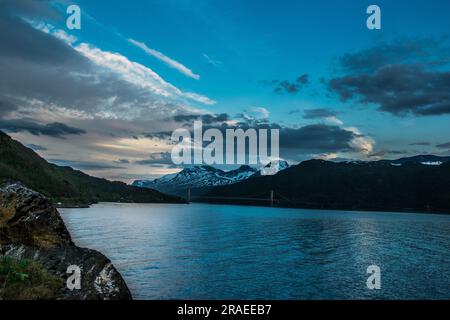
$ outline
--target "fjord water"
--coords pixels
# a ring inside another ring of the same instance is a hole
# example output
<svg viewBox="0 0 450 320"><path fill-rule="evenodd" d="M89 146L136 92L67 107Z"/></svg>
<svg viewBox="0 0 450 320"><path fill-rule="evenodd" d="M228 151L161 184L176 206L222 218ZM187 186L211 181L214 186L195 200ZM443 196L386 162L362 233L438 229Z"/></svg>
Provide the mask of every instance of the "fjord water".
<svg viewBox="0 0 450 320"><path fill-rule="evenodd" d="M76 244L98 250L108 256L126 280L135 299L398 299L450 299L450 215L330 211L199 204L181 205L175 204L123 204L101 203L86 209L60 209L61 214ZM368 290L366 283L367 277L366 270L371 264L381 267L381 290Z"/></svg>

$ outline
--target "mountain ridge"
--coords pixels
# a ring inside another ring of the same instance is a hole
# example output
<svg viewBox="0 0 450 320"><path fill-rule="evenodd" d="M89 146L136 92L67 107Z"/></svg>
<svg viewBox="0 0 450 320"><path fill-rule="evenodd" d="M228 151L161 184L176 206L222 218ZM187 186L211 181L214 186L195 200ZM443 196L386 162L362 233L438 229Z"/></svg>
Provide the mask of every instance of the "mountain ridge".
<svg viewBox="0 0 450 320"><path fill-rule="evenodd" d="M156 190L139 188L127 185L123 182L111 181L101 178L93 177L70 167L63 167L49 163L31 149L26 147L0 130L0 182L11 181L18 181L22 183L26 186L52 199L53 202L61 202L61 205L70 206L85 206L99 201L112 202L170 202L179 203L184 202L182 199L164 194Z"/></svg>
<svg viewBox="0 0 450 320"><path fill-rule="evenodd" d="M290 166L286 161L272 161L259 170L248 165L242 165L238 168L230 171L225 171L208 165L194 166L186 168L177 173L166 175L160 178L152 180L135 180L132 185L145 188L153 188L162 192L178 195L185 195L187 189L191 189L197 195L205 192L211 188L217 186L231 184L264 174L273 174Z"/></svg>
<svg viewBox="0 0 450 320"><path fill-rule="evenodd" d="M321 209L391 211L441 212L450 213L450 160L438 165L428 165L413 163L398 166L385 162L352 163L348 162L339 163L322 160L307 160L271 176L262 176L247 180L228 186L219 186L212 189L205 195L211 198L206 202L215 202L239 204L260 204L262 201L236 201L232 198L244 198L254 194L262 194L261 198L269 199L270 190L275 190L275 204L279 206Z"/></svg>

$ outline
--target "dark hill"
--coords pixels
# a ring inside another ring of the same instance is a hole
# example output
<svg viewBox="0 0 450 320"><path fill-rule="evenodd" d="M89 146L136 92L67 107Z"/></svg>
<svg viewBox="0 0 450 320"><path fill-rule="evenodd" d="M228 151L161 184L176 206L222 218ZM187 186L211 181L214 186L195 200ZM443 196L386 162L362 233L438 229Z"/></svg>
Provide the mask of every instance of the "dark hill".
<svg viewBox="0 0 450 320"><path fill-rule="evenodd" d="M91 204L99 201L112 202L182 202L182 199L164 194L154 190L134 187L121 182L112 182L105 179L93 177L68 167L62 167L49 163L38 155L32 150L24 146L1 131L0 132L0 182L7 180L19 181L28 187L41 193L50 198L55 202L61 202L66 205Z"/></svg>
<svg viewBox="0 0 450 320"><path fill-rule="evenodd" d="M270 190L274 190L275 205L309 208L355 210L398 211L439 212L450 213L450 161L440 165L406 164L399 166L384 162L348 163L337 163L319 160L310 160L282 171L273 176L266 176L250 179L233 185L216 187L206 195L210 197L216 197L220 199L207 201L214 202L257 204L261 201L235 201L227 198L241 198L250 197L269 198Z"/></svg>

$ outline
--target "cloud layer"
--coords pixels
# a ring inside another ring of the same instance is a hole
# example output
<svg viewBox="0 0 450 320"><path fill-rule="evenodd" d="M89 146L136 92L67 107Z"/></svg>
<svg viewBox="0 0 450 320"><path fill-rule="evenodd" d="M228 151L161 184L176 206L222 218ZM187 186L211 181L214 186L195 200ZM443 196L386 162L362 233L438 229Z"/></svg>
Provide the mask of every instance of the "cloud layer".
<svg viewBox="0 0 450 320"><path fill-rule="evenodd" d="M435 40L415 40L398 40L391 43L376 46L357 53L345 55L339 59L340 65L344 75L333 78L328 83L329 89L334 92L345 102L352 100L364 104L375 104L379 110L399 116L411 115L424 116L450 114L450 72L445 69L450 60L444 49L440 48Z"/></svg>
<svg viewBox="0 0 450 320"><path fill-rule="evenodd" d="M287 94L294 94L298 93L301 89L309 83L309 75L303 74L293 81L287 80L269 80L271 81L266 80L258 81L262 85L268 86L273 88L273 92L280 94L286 93Z"/></svg>
<svg viewBox="0 0 450 320"><path fill-rule="evenodd" d="M183 74L191 78L198 80L201 79L199 75L194 73L188 68L179 62L172 59L168 57L162 53L154 49L149 48L146 44L132 39L128 39L129 42L141 49L148 54L156 58L165 63L172 68L176 69L177 70Z"/></svg>

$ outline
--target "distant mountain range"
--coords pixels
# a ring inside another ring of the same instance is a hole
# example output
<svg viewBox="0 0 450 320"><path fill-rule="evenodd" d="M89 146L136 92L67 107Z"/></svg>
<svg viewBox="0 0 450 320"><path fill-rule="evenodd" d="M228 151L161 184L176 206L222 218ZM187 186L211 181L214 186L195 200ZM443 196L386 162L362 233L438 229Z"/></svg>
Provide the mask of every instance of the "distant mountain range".
<svg viewBox="0 0 450 320"><path fill-rule="evenodd" d="M193 195L203 194L212 189L212 187L233 184L263 174L274 174L279 171L286 169L290 165L285 161L274 161L259 170L247 165L243 165L237 169L229 171L224 171L207 165L190 167L184 169L178 173L166 175L158 179L152 180L137 180L132 183L133 186L155 189L165 193L182 196L186 195L187 189L191 189Z"/></svg>
<svg viewBox="0 0 450 320"><path fill-rule="evenodd" d="M41 193L50 198L55 202L60 202L64 205L86 205L100 201L121 202L184 202L182 199L164 194L155 190L139 188L120 182L113 182L103 179L90 176L80 171L75 170L69 167L63 167L48 163L31 149L24 146L1 131L0 132L0 185L2 181L17 181L32 189Z"/></svg>
<svg viewBox="0 0 450 320"><path fill-rule="evenodd" d="M444 157L432 155L417 155L417 156L401 158L396 160L381 160L378 162L384 163L388 163L392 165L401 165L412 164L433 165L440 165L442 164L450 161L450 157Z"/></svg>
<svg viewBox="0 0 450 320"><path fill-rule="evenodd" d="M437 212L450 213L450 157L441 157L428 155L397 159L368 162L354 161L335 162L320 160L310 160L291 167L272 176L260 176L231 185L215 187L207 193L202 201L226 203L253 204L270 203L257 200L241 200L247 198L268 200L270 192L274 191L275 205L306 208L354 210L399 211Z"/></svg>
<svg viewBox="0 0 450 320"><path fill-rule="evenodd" d="M206 165L186 168L177 173L166 175L160 178L153 180L136 180L131 184L138 187L151 188L169 194L185 197L188 189L191 189L191 195L196 196L204 195L211 191L216 187L234 184L252 178L268 175L272 175L289 168L289 164L283 160L271 162L264 167L258 170L247 165L244 165L235 170L225 171ZM408 157L392 160L365 161L342 160L336 163L356 164L370 166L377 166L384 165L399 166L411 164L434 166L443 164L450 161L450 157L443 157L431 155L417 155L419 156Z"/></svg>
<svg viewBox="0 0 450 320"><path fill-rule="evenodd" d="M170 196L160 192L184 196L189 187L194 199L211 202L250 204L268 203L269 194L274 191L274 205L307 208L361 210L441 212L450 213L450 157L442 157L431 155L422 155L394 160L384 160L368 162L358 161L348 161L336 162L320 160L310 160L291 167L284 161L269 164L260 170L247 166L242 166L235 170L225 171L208 166L203 166L187 168L178 173L166 176L152 181L142 180L135 181L133 186L93 177L68 167L63 167L48 163L33 151L0 131L0 184L4 181L18 181L31 188L64 205L73 205L88 204L100 201L123 202L185 202L178 197ZM243 197L254 199L242 201Z"/></svg>
<svg viewBox="0 0 450 320"><path fill-rule="evenodd" d="M440 156L430 155L420 155L408 157L405 157L393 160L364 161L363 160L335 159L330 160L330 161L338 163L368 164L376 165L383 164L389 164L395 166L399 166L407 164L435 165L440 165L449 161L450 161L450 156Z"/></svg>

